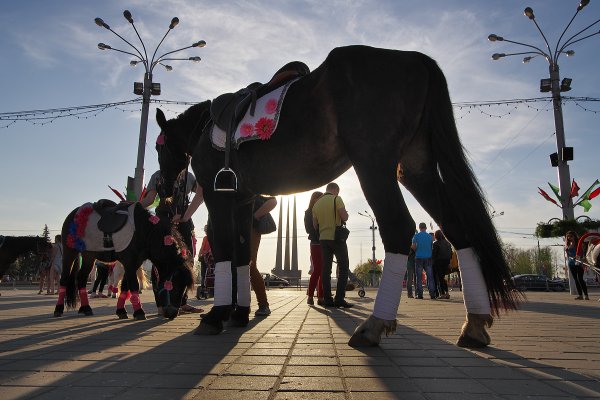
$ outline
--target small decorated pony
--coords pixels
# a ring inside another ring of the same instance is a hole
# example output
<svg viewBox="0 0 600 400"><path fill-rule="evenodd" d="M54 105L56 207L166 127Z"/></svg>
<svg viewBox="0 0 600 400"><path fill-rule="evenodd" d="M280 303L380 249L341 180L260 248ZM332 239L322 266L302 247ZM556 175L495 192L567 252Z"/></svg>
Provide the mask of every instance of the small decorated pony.
<svg viewBox="0 0 600 400"><path fill-rule="evenodd" d="M87 203L73 210L64 221L62 232L64 254L58 301L55 308L54 317L63 316L65 299L69 309L76 308L79 299L80 303L79 314L94 315L87 296L86 283L94 262L98 260L108 263L117 261L123 265L124 277L117 303L116 315L122 319L128 318L124 303L129 299L134 311L133 315L136 320L146 319L139 295L139 285L136 273L138 269L146 259L151 260L160 278L156 281L155 299L164 317L171 319L177 317L183 294L194 285L190 258L183 256L186 252L185 245L179 233L169 224L160 220L145 209L138 203L123 202L118 205L109 200L101 200L95 203Z"/></svg>

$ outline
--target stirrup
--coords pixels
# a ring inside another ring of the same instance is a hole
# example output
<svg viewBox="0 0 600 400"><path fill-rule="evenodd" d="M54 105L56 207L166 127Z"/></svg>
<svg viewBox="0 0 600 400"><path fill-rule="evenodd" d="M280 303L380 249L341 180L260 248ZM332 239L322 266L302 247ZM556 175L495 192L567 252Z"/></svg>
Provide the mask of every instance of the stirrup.
<svg viewBox="0 0 600 400"><path fill-rule="evenodd" d="M235 173L232 169L228 168L223 168L219 170L215 177L214 186L214 192L237 192L238 188L238 181L237 177Z"/></svg>

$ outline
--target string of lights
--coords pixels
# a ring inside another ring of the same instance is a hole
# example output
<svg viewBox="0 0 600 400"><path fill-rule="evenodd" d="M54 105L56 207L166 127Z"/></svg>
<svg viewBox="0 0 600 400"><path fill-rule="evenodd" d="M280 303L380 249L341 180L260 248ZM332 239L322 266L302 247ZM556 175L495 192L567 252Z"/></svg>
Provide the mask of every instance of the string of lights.
<svg viewBox="0 0 600 400"><path fill-rule="evenodd" d="M35 125L44 125L63 118L88 119L94 117L107 110L113 109L125 112L139 112L142 102L142 97L134 99L109 103L58 108L10 112L0 112L0 128L8 128L19 122L26 122ZM531 104L542 103L547 103L551 100L547 97L538 97L534 98L514 99L487 101L457 102L452 104L459 115L456 119L461 119L475 111L488 117L503 118L508 116L522 106L538 111L547 110L547 106L537 107ZM563 96L562 100L563 104L572 103L584 111L597 114L600 110L583 105L589 103L600 102L600 98ZM151 104L190 106L198 103L187 101L150 99ZM492 112L492 107L499 107L507 105L508 109L500 112ZM175 113L179 110L169 110Z"/></svg>

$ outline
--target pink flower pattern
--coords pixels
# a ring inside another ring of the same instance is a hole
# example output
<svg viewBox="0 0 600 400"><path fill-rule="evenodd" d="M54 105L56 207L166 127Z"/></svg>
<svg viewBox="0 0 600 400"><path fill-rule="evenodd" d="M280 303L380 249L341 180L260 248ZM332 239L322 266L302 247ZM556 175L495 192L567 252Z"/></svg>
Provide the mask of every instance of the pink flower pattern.
<svg viewBox="0 0 600 400"><path fill-rule="evenodd" d="M255 126L255 130L258 137L262 140L268 140L273 133L274 127L274 123L273 119L263 117L256 122Z"/></svg>
<svg viewBox="0 0 600 400"><path fill-rule="evenodd" d="M270 115L275 113L277 109L278 102L274 99L269 99L265 105L265 112Z"/></svg>
<svg viewBox="0 0 600 400"><path fill-rule="evenodd" d="M149 221L153 224L155 225L159 223L160 219L156 215L152 215L149 217Z"/></svg>
<svg viewBox="0 0 600 400"><path fill-rule="evenodd" d="M254 127L249 123L244 123L241 127L240 131L241 137L249 137L252 135L254 131Z"/></svg>
<svg viewBox="0 0 600 400"><path fill-rule="evenodd" d="M173 245L175 242L174 237L170 235L166 235L164 238L164 245L166 246Z"/></svg>
<svg viewBox="0 0 600 400"><path fill-rule="evenodd" d="M165 290L170 291L174 288L173 287L172 281L168 280L166 282L165 280L164 286L163 286Z"/></svg>

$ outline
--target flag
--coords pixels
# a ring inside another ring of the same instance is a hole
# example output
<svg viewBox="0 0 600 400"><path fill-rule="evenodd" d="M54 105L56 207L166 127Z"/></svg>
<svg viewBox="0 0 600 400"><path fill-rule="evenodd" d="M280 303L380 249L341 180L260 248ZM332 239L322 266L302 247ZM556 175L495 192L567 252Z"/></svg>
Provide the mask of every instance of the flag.
<svg viewBox="0 0 600 400"><path fill-rule="evenodd" d="M540 196L541 195L547 200L553 203L558 206L559 206L557 202L553 199L542 189L538 187L539 191Z"/></svg>
<svg viewBox="0 0 600 400"><path fill-rule="evenodd" d="M570 194L570 198L573 198L578 196L579 194L579 189L580 189L575 180L573 178Z"/></svg>
<svg viewBox="0 0 600 400"><path fill-rule="evenodd" d="M137 198L134 191L129 189L130 188L126 188L126 197L127 201L131 201L133 202L137 201Z"/></svg>
<svg viewBox="0 0 600 400"><path fill-rule="evenodd" d="M561 201L561 197L559 192L559 188L549 182L548 183L548 184L554 193L555 193L556 197L559 201Z"/></svg>
<svg viewBox="0 0 600 400"><path fill-rule="evenodd" d="M588 199L584 199L580 201L576 204L581 206L584 208L584 212L588 212L591 208L592 206Z"/></svg>
<svg viewBox="0 0 600 400"><path fill-rule="evenodd" d="M122 194L115 189L113 188L109 185L108 186L117 196L121 201L125 201L125 199Z"/></svg>
<svg viewBox="0 0 600 400"><path fill-rule="evenodd" d="M592 204L588 201L594 198L600 194L600 188L595 190L593 189L600 184L600 181L597 179L586 191L579 199L574 205L579 205L584 208L584 212L588 212L591 208Z"/></svg>

